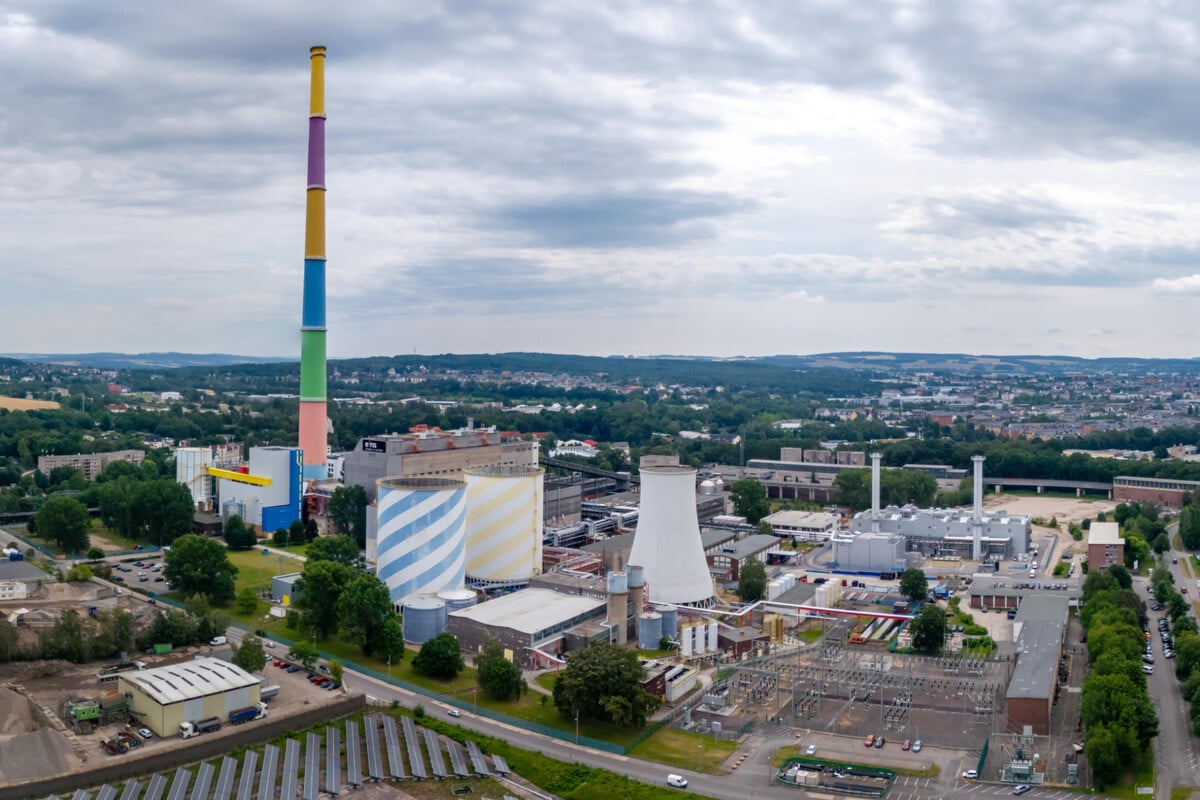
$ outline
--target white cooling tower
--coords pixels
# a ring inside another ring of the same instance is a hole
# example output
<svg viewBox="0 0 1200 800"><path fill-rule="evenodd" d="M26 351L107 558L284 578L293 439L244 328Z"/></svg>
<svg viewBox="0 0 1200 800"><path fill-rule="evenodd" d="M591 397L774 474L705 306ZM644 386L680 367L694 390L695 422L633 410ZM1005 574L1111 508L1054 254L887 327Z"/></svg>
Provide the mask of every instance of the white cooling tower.
<svg viewBox="0 0 1200 800"><path fill-rule="evenodd" d="M641 499L638 524L628 562L642 566L650 600L659 603L671 603L685 605L708 604L714 595L713 584L701 541L696 510L696 469L682 466L654 466L641 469Z"/></svg>
<svg viewBox="0 0 1200 800"><path fill-rule="evenodd" d="M467 503L466 530L466 574L471 581L490 585L521 583L542 571L542 527L544 470L528 466L492 466L468 469L465 474Z"/></svg>
<svg viewBox="0 0 1200 800"><path fill-rule="evenodd" d="M377 537L376 575L387 585L393 602L398 604L411 595L430 594L464 587L465 550L466 486L462 481L437 478L385 478L377 481Z"/></svg>

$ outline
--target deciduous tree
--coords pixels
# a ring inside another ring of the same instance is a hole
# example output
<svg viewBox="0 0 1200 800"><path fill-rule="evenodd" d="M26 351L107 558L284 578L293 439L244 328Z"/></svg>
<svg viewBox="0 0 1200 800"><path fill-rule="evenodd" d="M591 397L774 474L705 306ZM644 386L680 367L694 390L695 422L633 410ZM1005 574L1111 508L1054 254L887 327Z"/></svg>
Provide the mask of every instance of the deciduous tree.
<svg viewBox="0 0 1200 800"><path fill-rule="evenodd" d="M738 594L744 602L753 602L762 598L765 593L767 583L765 565L760 561L756 560L744 561L739 569Z"/></svg>
<svg viewBox="0 0 1200 800"><path fill-rule="evenodd" d="M766 489L761 482L753 478L743 478L731 484L730 493L735 511L738 515L744 516L750 524L756 524L764 517L770 513L770 506L767 497Z"/></svg>
<svg viewBox="0 0 1200 800"><path fill-rule="evenodd" d="M937 606L933 604L924 605L915 618L909 623L913 648L918 651L928 653L935 653L940 651L944 645L945 637L945 616L943 611Z"/></svg>
<svg viewBox="0 0 1200 800"><path fill-rule="evenodd" d="M55 541L61 551L68 553L84 553L89 547L88 530L90 526L90 519L86 507L76 499L62 496L51 496L45 502L35 516L38 535Z"/></svg>
<svg viewBox="0 0 1200 800"><path fill-rule="evenodd" d="M518 698L526 686L520 669L505 657L504 647L499 641L489 637L484 643L481 652L474 658L477 671L477 683L487 697L498 700L513 700Z"/></svg>
<svg viewBox="0 0 1200 800"><path fill-rule="evenodd" d="M193 534L187 534L176 539L165 557L164 576L175 588L186 594L205 593L213 604L222 606L232 601L235 595L235 577L238 570L229 560L227 550L221 542Z"/></svg>
<svg viewBox="0 0 1200 800"><path fill-rule="evenodd" d="M337 601L337 613L339 626L345 637L360 646L366 655L373 654L379 644L379 634L385 620L394 615L389 592L385 584L375 575L367 573L357 573L347 582Z"/></svg>
<svg viewBox="0 0 1200 800"><path fill-rule="evenodd" d="M412 663L414 670L423 676L444 680L448 680L457 676L465 667L457 638L447 632L442 632L425 642Z"/></svg>
<svg viewBox="0 0 1200 800"><path fill-rule="evenodd" d="M366 511L367 501L365 491L362 486L341 486L335 489L330 499L328 513L336 528L340 533L351 536L356 542L359 548L365 547L366 529Z"/></svg>
<svg viewBox="0 0 1200 800"><path fill-rule="evenodd" d="M353 575L352 569L342 564L328 561L307 561L298 584L299 596L294 605L304 611L303 624L306 630L313 631L321 640L333 634L338 628L338 599Z"/></svg>
<svg viewBox="0 0 1200 800"><path fill-rule="evenodd" d="M910 568L903 571L900 577L899 590L901 594L907 597L914 603L924 601L928 595L928 580L922 569Z"/></svg>
<svg viewBox="0 0 1200 800"><path fill-rule="evenodd" d="M257 672L263 668L265 660L265 655L262 641L256 636L244 636L240 645L235 648L233 654L233 663L249 673Z"/></svg>
<svg viewBox="0 0 1200 800"><path fill-rule="evenodd" d="M645 725L648 715L660 704L658 698L645 692L642 685L645 675L635 652L606 643L594 643L584 649L575 652L555 684L553 695L556 707L565 715L605 721L624 726L641 727Z"/></svg>

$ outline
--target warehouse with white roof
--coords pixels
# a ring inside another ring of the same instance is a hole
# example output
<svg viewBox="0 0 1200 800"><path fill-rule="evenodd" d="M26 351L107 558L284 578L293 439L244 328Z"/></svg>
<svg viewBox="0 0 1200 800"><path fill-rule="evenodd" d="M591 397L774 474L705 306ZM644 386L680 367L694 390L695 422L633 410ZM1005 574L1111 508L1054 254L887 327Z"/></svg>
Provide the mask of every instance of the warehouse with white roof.
<svg viewBox="0 0 1200 800"><path fill-rule="evenodd" d="M230 663L209 656L168 666L121 674L117 688L128 699L130 715L159 736L179 735L180 723L216 717L225 723L230 712L258 704L260 700L260 682L253 675Z"/></svg>

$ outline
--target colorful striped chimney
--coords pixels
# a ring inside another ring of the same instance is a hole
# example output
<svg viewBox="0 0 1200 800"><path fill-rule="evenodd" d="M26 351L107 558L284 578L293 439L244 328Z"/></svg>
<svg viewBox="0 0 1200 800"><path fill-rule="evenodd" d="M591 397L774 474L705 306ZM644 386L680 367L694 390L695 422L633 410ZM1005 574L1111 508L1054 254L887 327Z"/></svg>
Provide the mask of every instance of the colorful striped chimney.
<svg viewBox="0 0 1200 800"><path fill-rule="evenodd" d="M308 151L308 163L301 340L300 406L299 413L299 446L303 451L304 479L326 478L327 425L326 305L325 298L326 246L325 237L325 133L324 80L325 46L311 47L311 82Z"/></svg>

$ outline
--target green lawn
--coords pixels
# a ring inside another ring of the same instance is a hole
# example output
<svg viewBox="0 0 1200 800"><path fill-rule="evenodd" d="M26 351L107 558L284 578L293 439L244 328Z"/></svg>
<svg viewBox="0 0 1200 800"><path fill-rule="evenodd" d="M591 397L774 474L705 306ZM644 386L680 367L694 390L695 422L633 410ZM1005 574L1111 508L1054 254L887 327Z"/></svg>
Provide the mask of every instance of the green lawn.
<svg viewBox="0 0 1200 800"><path fill-rule="evenodd" d="M256 591L269 590L272 578L278 575L297 572L303 569L304 561L274 553L263 555L260 547L254 550L242 551L228 551L229 560L238 568L236 587L238 591L248 586Z"/></svg>
<svg viewBox="0 0 1200 800"><path fill-rule="evenodd" d="M1143 795L1138 795L1136 791L1137 787L1153 787L1155 783L1153 748L1147 747L1141 756L1139 762L1131 773L1126 774L1120 785L1107 787L1104 790L1105 795L1114 798L1127 798L1127 800L1137 800Z"/></svg>
<svg viewBox="0 0 1200 800"><path fill-rule="evenodd" d="M812 644L821 638L824 632L819 628L813 628L799 633L799 638L808 644Z"/></svg>
<svg viewBox="0 0 1200 800"><path fill-rule="evenodd" d="M652 734L648 739L629 751L628 755L670 765L714 774L736 748L736 741L715 741L712 737L686 732L675 728L665 727Z"/></svg>

